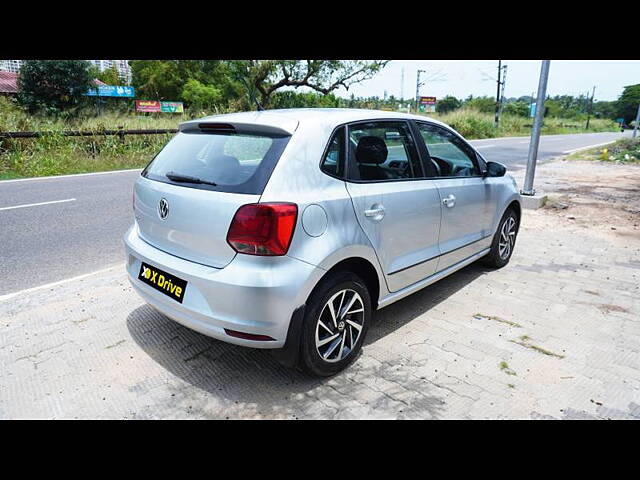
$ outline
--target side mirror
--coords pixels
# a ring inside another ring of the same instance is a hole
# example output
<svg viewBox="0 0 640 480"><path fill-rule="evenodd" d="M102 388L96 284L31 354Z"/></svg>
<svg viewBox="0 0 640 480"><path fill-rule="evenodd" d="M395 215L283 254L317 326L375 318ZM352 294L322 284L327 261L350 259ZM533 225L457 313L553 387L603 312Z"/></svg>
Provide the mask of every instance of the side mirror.
<svg viewBox="0 0 640 480"><path fill-rule="evenodd" d="M490 161L486 163L487 168L486 172L486 176L491 177L503 177L506 173L506 168L503 164L496 162Z"/></svg>

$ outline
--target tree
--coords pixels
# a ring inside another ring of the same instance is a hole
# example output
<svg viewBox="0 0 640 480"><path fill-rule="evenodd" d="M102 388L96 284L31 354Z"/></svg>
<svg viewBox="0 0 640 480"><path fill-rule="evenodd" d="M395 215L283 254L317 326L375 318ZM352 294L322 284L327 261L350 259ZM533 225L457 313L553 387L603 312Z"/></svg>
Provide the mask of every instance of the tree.
<svg viewBox="0 0 640 480"><path fill-rule="evenodd" d="M191 77L186 83L182 92L181 97L187 104L187 106L200 110L206 109L210 109L221 102L222 98L222 93L220 89L212 85L206 85Z"/></svg>
<svg viewBox="0 0 640 480"><path fill-rule="evenodd" d="M464 101L464 106L470 108L475 109L483 113L491 113L495 112L496 104L495 99L486 96L482 97L474 97L470 96Z"/></svg>
<svg viewBox="0 0 640 480"><path fill-rule="evenodd" d="M41 112L50 114L67 113L73 113L87 101L85 94L93 85L93 79L89 72L90 62L82 60L27 60L21 66L18 78L18 101L31 113Z"/></svg>
<svg viewBox="0 0 640 480"><path fill-rule="evenodd" d="M503 113L525 117L529 117L529 104L523 101L516 101L514 102L510 102L505 104L503 109Z"/></svg>
<svg viewBox="0 0 640 480"><path fill-rule="evenodd" d="M640 84L625 86L623 91L616 103L617 117L623 117L626 124L631 124L631 122L635 120L637 113L638 107L640 104Z"/></svg>
<svg viewBox="0 0 640 480"><path fill-rule="evenodd" d="M273 94L271 101L271 106L275 108L332 108L339 107L340 103L339 99L331 93L325 95L315 92L297 92L290 90L278 91Z"/></svg>
<svg viewBox="0 0 640 480"><path fill-rule="evenodd" d="M437 101L436 106L436 113L447 113L457 109L462 106L462 101L451 95L448 95Z"/></svg>
<svg viewBox="0 0 640 480"><path fill-rule="evenodd" d="M596 117L610 119L615 119L617 111L617 101L599 101L594 103L593 108L593 112Z"/></svg>
<svg viewBox="0 0 640 480"><path fill-rule="evenodd" d="M95 74L95 78L103 82L108 85L123 85L123 82L117 69L115 65L112 65L111 67L101 72L99 71Z"/></svg>
<svg viewBox="0 0 640 480"><path fill-rule="evenodd" d="M370 78L383 68L389 62L385 61L371 61L353 60L349 61L329 60L243 60L230 62L234 78L245 87L245 92L252 101L257 99L263 108L269 107L273 95L276 91L285 87L291 87L296 88L305 87L325 95L341 87L348 90L350 86Z"/></svg>
<svg viewBox="0 0 640 480"><path fill-rule="evenodd" d="M221 95L220 102L226 104L239 98L243 93L242 85L235 80L231 75L229 62L213 60L136 60L130 62L132 73L132 84L135 88L139 97L157 100L177 100L190 101L182 97L187 83L192 79L205 86L212 86L219 90ZM187 90L188 94L193 92L194 84Z"/></svg>

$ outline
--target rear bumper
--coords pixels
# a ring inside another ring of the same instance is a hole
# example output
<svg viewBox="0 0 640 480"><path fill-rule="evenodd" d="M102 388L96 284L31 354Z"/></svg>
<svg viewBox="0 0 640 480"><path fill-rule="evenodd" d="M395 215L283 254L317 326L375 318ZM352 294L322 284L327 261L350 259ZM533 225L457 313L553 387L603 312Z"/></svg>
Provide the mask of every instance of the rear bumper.
<svg viewBox="0 0 640 480"><path fill-rule="evenodd" d="M125 235L126 266L130 282L142 298L165 315L183 325L208 336L230 343L257 348L280 348L284 346L291 318L295 310L305 303L310 292L326 271L288 256L272 257L262 257L238 254L223 270L188 261L159 250L139 238L135 223ZM188 282L182 305L137 279L142 261L159 268ZM275 341L256 341L229 336L224 329L271 337Z"/></svg>

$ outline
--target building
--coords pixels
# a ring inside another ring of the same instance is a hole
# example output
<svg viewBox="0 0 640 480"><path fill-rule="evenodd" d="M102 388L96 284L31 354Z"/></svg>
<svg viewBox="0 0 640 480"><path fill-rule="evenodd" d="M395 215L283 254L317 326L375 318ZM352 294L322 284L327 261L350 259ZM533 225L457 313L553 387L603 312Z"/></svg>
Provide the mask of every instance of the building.
<svg viewBox="0 0 640 480"><path fill-rule="evenodd" d="M14 72L4 71L0 71L0 95L13 95L17 94L18 90L17 83L17 78L18 74Z"/></svg>
<svg viewBox="0 0 640 480"><path fill-rule="evenodd" d="M127 60L89 60L89 62L95 66L101 71L111 68L115 65L122 80L128 85L131 83L131 69ZM0 60L0 71L3 71L13 73L18 73L23 60Z"/></svg>

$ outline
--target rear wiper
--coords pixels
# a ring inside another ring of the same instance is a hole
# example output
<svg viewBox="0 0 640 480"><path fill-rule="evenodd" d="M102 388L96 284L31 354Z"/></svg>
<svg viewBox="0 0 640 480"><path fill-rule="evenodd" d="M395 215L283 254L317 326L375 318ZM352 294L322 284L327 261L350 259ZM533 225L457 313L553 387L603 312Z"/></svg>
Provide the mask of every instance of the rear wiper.
<svg viewBox="0 0 640 480"><path fill-rule="evenodd" d="M174 172L169 172L164 175L171 180L177 182L191 183L198 184L205 184L214 186L218 186L216 183L200 179L201 178L186 175L178 174Z"/></svg>

